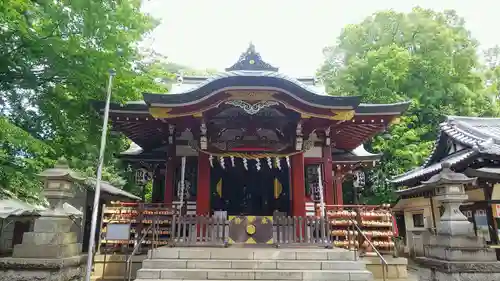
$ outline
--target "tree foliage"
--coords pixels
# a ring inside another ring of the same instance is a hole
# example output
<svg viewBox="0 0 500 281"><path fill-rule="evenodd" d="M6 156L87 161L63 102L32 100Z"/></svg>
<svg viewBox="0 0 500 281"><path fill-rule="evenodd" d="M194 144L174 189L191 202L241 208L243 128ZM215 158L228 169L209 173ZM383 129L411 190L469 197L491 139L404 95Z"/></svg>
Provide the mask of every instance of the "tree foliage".
<svg viewBox="0 0 500 281"><path fill-rule="evenodd" d="M90 99L104 100L108 70L114 68L117 72L113 89L113 100L120 102L139 98L142 91L166 91L163 86L155 83L155 78L169 75L152 59L145 60L146 53L139 49L137 43L156 26L156 21L140 11L140 0L111 1L63 0L58 1L4 0L0 6L0 80L0 186L22 197L37 193L41 187L34 174L53 164L56 159L63 156L71 161L72 166L89 173L88 167L96 167L102 120L91 107ZM110 135L106 153L107 179L117 180L120 169L112 159L112 154L124 149L125 141L123 137Z"/></svg>
<svg viewBox="0 0 500 281"><path fill-rule="evenodd" d="M377 152L383 152L383 161L372 172L368 189L377 196L371 197L376 201L386 201L392 199L392 189L386 180L392 176L403 172L422 164L429 154L437 135L438 125L446 115L481 116L497 116L498 108L491 98L491 91L496 91L497 80L500 76L494 75L496 68L489 67L489 76L492 82L488 89L484 76L483 67L478 58L478 42L471 37L470 32L466 29L464 20L453 11L437 12L416 7L409 13L401 13L393 11L381 11L367 18L361 23L346 26L339 37L337 44L325 49L326 60L319 73L324 80L330 93L337 95L360 95L364 102L378 103L411 102L410 108L400 120L399 124L392 125L388 132L393 136L390 140L377 135L369 145L371 149ZM492 60L499 58L492 56Z"/></svg>

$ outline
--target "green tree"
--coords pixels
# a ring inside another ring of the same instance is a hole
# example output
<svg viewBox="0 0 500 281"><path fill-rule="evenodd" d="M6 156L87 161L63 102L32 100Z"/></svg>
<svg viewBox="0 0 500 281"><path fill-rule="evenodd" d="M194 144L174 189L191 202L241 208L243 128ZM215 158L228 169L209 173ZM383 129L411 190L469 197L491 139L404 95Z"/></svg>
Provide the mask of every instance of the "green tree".
<svg viewBox="0 0 500 281"><path fill-rule="evenodd" d="M158 24L149 16L140 12L140 0L109 1L90 1L84 0L58 1L4 0L0 6L0 99L0 185L21 197L38 193L41 184L35 178L36 173L54 163L55 159L63 156L70 160L73 167L83 170L96 166L102 120L89 104L91 99L104 100L108 69L114 68L117 73L113 90L113 100L119 102L138 99L143 91L166 91L164 86L154 82L156 78L168 75L155 59L145 59L149 54L138 48L138 42ZM107 175L110 179L117 178L119 169L112 158L113 154L125 148L126 143L124 137L110 135L106 153L106 166L111 166Z"/></svg>
<svg viewBox="0 0 500 281"><path fill-rule="evenodd" d="M487 49L483 54L484 61L484 65L482 69L481 69L484 76L486 87L484 90L484 94L488 95L493 101L497 101L500 94L500 46L494 46L494 47Z"/></svg>
<svg viewBox="0 0 500 281"><path fill-rule="evenodd" d="M325 49L326 60L319 73L325 82L330 93L337 95L360 95L364 102L381 103L390 103L402 101L411 101L410 108L401 119L399 123L390 127L391 140L376 136L369 145L372 150L383 153L382 162L372 172L366 189L369 202L393 200L392 187L385 181L392 176L404 172L421 164L429 154L437 135L438 124L443 121L445 115L487 116L497 115L497 108L485 91L485 85L482 74L477 71L482 67L477 58L477 44L464 25L464 20L453 11L437 12L415 7L410 13L400 13L393 11L381 11L367 18L361 23L346 26L339 37L337 44Z"/></svg>

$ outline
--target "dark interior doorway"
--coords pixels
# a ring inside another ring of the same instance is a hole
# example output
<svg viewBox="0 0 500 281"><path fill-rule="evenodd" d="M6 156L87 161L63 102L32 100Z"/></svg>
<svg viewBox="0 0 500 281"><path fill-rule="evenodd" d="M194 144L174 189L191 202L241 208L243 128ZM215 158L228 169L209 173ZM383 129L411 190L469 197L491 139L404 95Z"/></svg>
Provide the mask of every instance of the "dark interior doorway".
<svg viewBox="0 0 500 281"><path fill-rule="evenodd" d="M288 166L284 163L279 170L275 165L270 169L265 159L260 161L260 170L257 169L255 160L248 160L246 169L242 159L234 159L235 164L234 167L228 158L224 164L224 169L218 162L214 161L214 165L211 171L211 204L213 211L227 211L227 215L241 215L272 216L276 211L288 214L290 209L289 172Z"/></svg>
<svg viewBox="0 0 500 281"><path fill-rule="evenodd" d="M14 225L14 228L12 240L12 249L13 249L15 245L21 244L23 240L24 233L30 231L31 223L30 221L16 221Z"/></svg>

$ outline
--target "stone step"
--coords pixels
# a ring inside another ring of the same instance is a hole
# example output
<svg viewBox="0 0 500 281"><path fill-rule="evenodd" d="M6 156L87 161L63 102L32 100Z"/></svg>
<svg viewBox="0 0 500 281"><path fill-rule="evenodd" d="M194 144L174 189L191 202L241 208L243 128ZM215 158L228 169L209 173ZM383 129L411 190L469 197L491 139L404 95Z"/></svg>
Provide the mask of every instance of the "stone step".
<svg viewBox="0 0 500 281"><path fill-rule="evenodd" d="M331 249L278 249L270 248L266 249L244 248L174 248L163 247L149 251L149 257L153 259L194 259L198 260L203 259L212 260L216 260L220 259L225 260L318 260L327 260L350 261L355 260L355 252L337 248Z"/></svg>
<svg viewBox="0 0 500 281"><path fill-rule="evenodd" d="M352 261L299 260L208 260L204 259L200 260L190 259L153 259L151 260L144 260L142 268L147 269L232 269L282 269L325 270L362 270L366 269L366 265L362 262Z"/></svg>
<svg viewBox="0 0 500 281"><path fill-rule="evenodd" d="M370 271L364 270L278 270L234 269L147 269L140 269L137 273L137 280L145 279L149 281L159 279L164 280L174 280L178 279L183 280L314 280L357 281L370 281L374 279Z"/></svg>

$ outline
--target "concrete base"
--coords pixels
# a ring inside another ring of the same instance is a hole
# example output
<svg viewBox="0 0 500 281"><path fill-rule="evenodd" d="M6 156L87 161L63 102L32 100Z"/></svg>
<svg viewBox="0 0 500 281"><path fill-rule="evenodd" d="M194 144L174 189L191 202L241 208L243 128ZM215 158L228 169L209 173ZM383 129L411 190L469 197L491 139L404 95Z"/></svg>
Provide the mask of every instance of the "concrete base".
<svg viewBox="0 0 500 281"><path fill-rule="evenodd" d="M458 235L454 236L437 234L439 235L430 235L426 238L427 242L424 246L425 250L425 257L417 257L415 260L422 268L419 275L419 281L455 281L459 280L476 281L485 281L500 280L500 263L496 259L496 255L495 251L487 247L479 238L466 235Z"/></svg>
<svg viewBox="0 0 500 281"><path fill-rule="evenodd" d="M496 254L495 250L488 248L480 241L478 237L460 236L432 235L428 237L428 242L425 246L425 256L429 258L448 261L455 261L460 262L473 261L477 262L481 261L488 262L496 260Z"/></svg>
<svg viewBox="0 0 500 281"><path fill-rule="evenodd" d="M84 267L86 256L84 255L75 257L60 259L38 259L16 258L0 258L0 281L79 281L83 278L84 272Z"/></svg>
<svg viewBox="0 0 500 281"><path fill-rule="evenodd" d="M81 243L77 243L62 245L34 245L22 243L22 244L15 245L13 253L13 258L33 258L37 259L50 258L64 258L77 256L81 251L82 246Z"/></svg>
<svg viewBox="0 0 500 281"><path fill-rule="evenodd" d="M500 263L495 261L485 262L487 261L471 261L466 262L452 261L454 262L422 257L416 259L416 262L422 266L419 270L419 281L455 281L459 280L476 281L485 281L500 280Z"/></svg>

